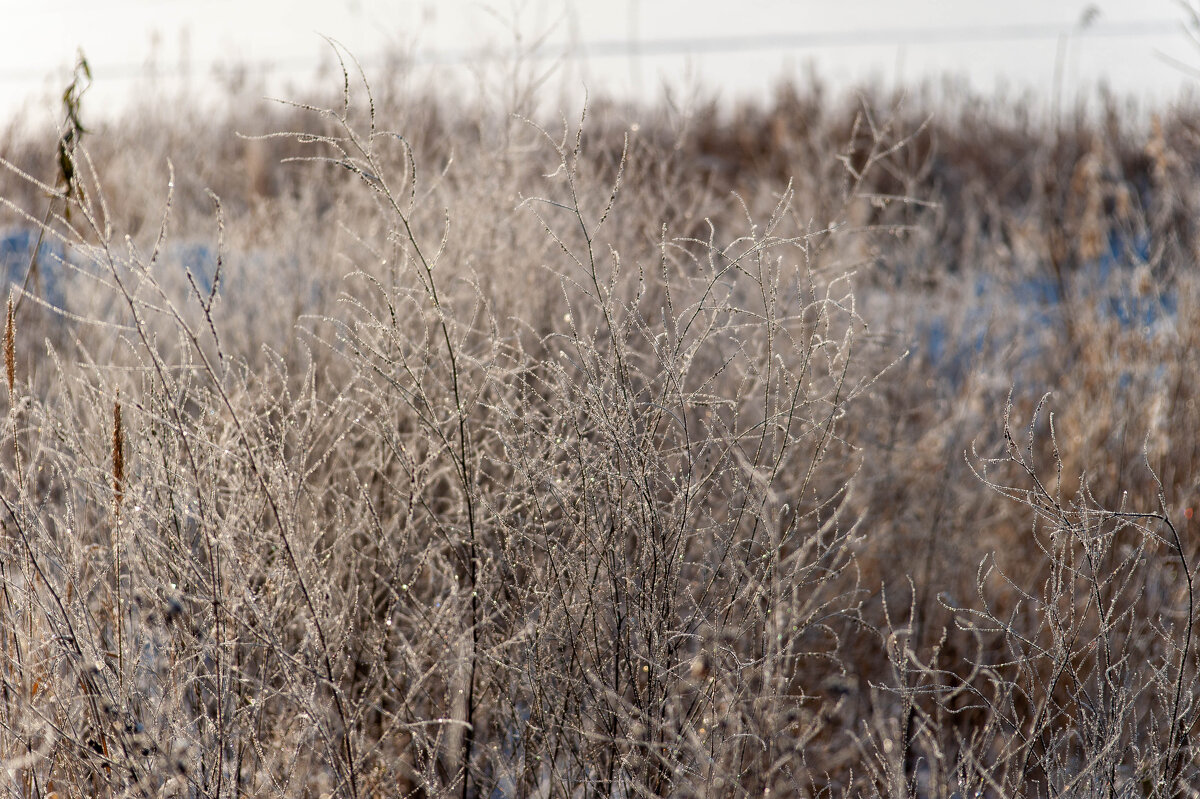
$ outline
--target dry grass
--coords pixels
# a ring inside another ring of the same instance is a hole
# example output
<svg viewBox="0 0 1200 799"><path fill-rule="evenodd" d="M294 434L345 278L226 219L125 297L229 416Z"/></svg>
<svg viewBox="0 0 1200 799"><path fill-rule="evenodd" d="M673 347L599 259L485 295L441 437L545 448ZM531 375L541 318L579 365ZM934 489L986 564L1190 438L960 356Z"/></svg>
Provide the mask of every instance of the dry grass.
<svg viewBox="0 0 1200 799"><path fill-rule="evenodd" d="M1197 496L1196 395L1187 366L1196 350L1196 115L1183 109L1150 123L1116 106L1051 129L1022 108L861 95L847 99L787 86L769 108L683 112L594 103L587 116L555 124L527 121L520 107L460 108L384 85L374 100L353 76L333 103L231 110L225 119L153 118L81 133L77 96L68 148L59 133L3 143L5 223L40 232L37 274L9 305L4 342L9 401L0 454L0 780L10 796L617 796L652 795L1177 796L1197 787L1192 515Z"/></svg>

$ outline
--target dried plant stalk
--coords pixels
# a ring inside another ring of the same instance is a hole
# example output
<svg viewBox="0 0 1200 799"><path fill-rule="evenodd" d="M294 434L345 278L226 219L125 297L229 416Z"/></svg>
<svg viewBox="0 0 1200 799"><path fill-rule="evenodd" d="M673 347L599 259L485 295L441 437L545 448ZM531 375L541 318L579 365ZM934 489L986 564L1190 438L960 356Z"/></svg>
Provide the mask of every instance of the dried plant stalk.
<svg viewBox="0 0 1200 799"><path fill-rule="evenodd" d="M124 451L124 436L123 431L121 406L119 398L114 402L113 411L112 454L112 472L115 512L119 515L120 509L124 494L125 476Z"/></svg>
<svg viewBox="0 0 1200 799"><path fill-rule="evenodd" d="M8 298L4 342L4 352L7 384L11 398L14 391L15 381L15 331L14 308L12 297Z"/></svg>

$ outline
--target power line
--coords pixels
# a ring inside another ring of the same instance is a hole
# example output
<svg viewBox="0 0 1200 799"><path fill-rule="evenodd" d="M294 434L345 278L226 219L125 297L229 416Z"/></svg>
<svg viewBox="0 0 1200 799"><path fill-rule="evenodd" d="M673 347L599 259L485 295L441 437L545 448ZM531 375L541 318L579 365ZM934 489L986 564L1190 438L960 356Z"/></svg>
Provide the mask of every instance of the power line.
<svg viewBox="0 0 1200 799"><path fill-rule="evenodd" d="M1182 27L1177 20L1145 20L1125 23L1095 23L1083 30L1069 25L1036 24L1024 25L870 29L857 31L837 31L766 34L735 37L715 37L680 40L663 39L635 42L612 40L582 45L594 55L626 55L632 46L651 54L682 54L686 52L729 52L778 49L803 49L868 45L946 44L1016 41L1052 40L1064 36L1076 36L1080 38L1126 38L1181 33Z"/></svg>
<svg viewBox="0 0 1200 799"><path fill-rule="evenodd" d="M531 51L468 49L417 52L408 59L416 65L456 65L522 58L533 60L584 60L597 57L642 57L754 52L776 50L808 50L826 47L933 45L1045 41L1071 36L1083 41L1090 38L1133 38L1178 34L1184 29L1180 21L1163 19L1122 22L1097 22L1084 27L1067 24L1035 24L877 29L775 33L751 35L679 38L599 40L572 45L544 46ZM130 63L92 65L98 80L126 80L142 78L180 78L208 70L228 69L259 75L280 72L294 72L314 65L313 58L291 58L223 64L215 62L194 67L172 66L168 68ZM0 82L30 82L44 80L48 72L27 68L0 71ZM379 57L362 59L363 66L380 65L385 59Z"/></svg>

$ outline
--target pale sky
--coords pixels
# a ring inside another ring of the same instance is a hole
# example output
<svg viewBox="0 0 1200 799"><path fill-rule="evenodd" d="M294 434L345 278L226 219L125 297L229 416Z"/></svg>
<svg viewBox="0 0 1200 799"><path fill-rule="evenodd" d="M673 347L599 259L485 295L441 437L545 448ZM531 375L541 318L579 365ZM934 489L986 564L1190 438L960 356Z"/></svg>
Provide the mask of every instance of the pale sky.
<svg viewBox="0 0 1200 799"><path fill-rule="evenodd" d="M169 90L185 83L196 93L218 94L239 65L268 94L286 97L289 90L319 78L321 64L328 82L329 50L321 36L337 39L371 70L383 70L385 53L405 53L426 65L418 78L450 87L484 47L505 53L540 42L543 55L572 53L554 72L568 94L585 90L646 98L659 97L664 86L697 86L725 97L765 97L781 75L804 75L810 65L836 87L871 78L889 87L950 73L981 91L1051 93L1058 65L1065 94L1105 81L1119 92L1154 102L1168 101L1200 78L1167 60L1173 58L1200 71L1200 48L1182 31L1183 11L1176 0L848 0L738 0L732 3L709 0L437 0L55 0L51 2L0 0L8 38L0 53L0 113L53 116L78 48L85 52L96 76L89 103L110 113L149 89Z"/></svg>

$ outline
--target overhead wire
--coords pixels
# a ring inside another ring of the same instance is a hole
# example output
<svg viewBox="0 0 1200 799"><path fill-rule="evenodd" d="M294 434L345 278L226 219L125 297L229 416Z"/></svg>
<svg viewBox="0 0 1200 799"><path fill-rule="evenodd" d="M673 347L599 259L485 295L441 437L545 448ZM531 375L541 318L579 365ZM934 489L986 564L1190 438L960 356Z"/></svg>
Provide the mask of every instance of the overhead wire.
<svg viewBox="0 0 1200 799"><path fill-rule="evenodd" d="M582 60L614 57L635 58L755 52L775 50L806 50L863 46L894 46L1051 41L1067 36L1085 38L1130 38L1160 36L1180 33L1184 27L1180 20L1151 19L1121 22L1109 21L1094 22L1085 28L1068 24L1043 24L983 25L790 32L686 38L612 39L581 41L576 44L546 44L531 50L471 48L417 51L406 58L416 65L456 65L522 58L533 60ZM92 65L95 73L107 80L127 80L143 78L167 79L196 74L197 70L227 68L254 74L288 72L312 66L312 58L299 56L272 59L216 61L189 65L124 62ZM43 80L48 71L31 68L0 70L0 83L31 82ZM364 67L383 62L383 56L360 59Z"/></svg>

